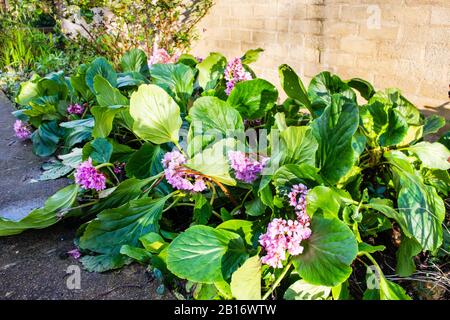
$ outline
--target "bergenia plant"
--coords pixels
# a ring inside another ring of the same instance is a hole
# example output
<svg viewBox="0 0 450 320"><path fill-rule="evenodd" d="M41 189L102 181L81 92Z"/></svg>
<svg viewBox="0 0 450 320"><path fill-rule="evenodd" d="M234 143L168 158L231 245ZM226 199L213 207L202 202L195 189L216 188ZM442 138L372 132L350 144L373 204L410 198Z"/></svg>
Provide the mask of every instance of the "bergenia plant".
<svg viewBox="0 0 450 320"><path fill-rule="evenodd" d="M281 102L275 85L256 76L250 66L263 50L257 48L229 61L219 53L213 53L202 60L185 53L173 60L160 49L149 61L141 50L128 51L116 67L101 57L81 67L73 75L52 74L23 83L16 100L23 108L15 113L19 120L13 128L20 139L31 137L36 155L47 156L56 152L59 160L52 164L56 167L43 173L47 178L70 177L75 182L57 192L44 205L20 221L0 220L0 236L17 234L29 228L44 228L66 217L80 217L81 226L71 253L87 270L101 272L119 268L133 262L144 264L165 275L165 285L178 294L191 299L409 299L417 297L411 282L417 267L415 257L419 255L422 261L437 261L448 254L448 234L445 201L450 188L450 153L445 145L428 139L446 124L440 116L426 117L396 89L376 90L369 82L357 78L344 80L326 71L314 77L306 88L296 73L286 64L279 67L281 86L288 98ZM395 271L386 264L386 259L394 262Z"/></svg>

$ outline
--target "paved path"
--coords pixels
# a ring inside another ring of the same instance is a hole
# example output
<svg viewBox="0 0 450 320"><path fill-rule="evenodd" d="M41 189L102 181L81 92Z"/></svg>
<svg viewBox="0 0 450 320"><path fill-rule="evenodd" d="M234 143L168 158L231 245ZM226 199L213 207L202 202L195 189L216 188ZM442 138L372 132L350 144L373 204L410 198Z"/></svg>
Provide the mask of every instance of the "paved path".
<svg viewBox="0 0 450 320"><path fill-rule="evenodd" d="M172 299L171 295L167 293L161 296L155 292L160 283L151 279L151 274L146 272L145 267L135 264L116 271L101 274L97 273L91 273L81 270L81 289L72 290L67 287L68 269L72 266L79 266L78 262L67 255L67 251L74 248L73 241L78 222L63 221L57 225L43 230L29 230L19 235L7 237L0 237L0 299L155 299ZM33 155L31 149L31 142L20 142L14 136L12 126L15 119L11 114L13 107L0 90L0 216L12 219L19 219L35 208L42 206L46 198L68 183L66 179L59 179L55 181L38 182L32 183L41 173L40 168L44 160Z"/></svg>
<svg viewBox="0 0 450 320"><path fill-rule="evenodd" d="M0 194L0 216L18 220L26 215L33 209L42 205L46 198L68 183L65 179L61 179L36 183L31 183L40 177L41 171L40 169L44 159L35 156L32 152L32 145L30 140L23 142L19 141L14 135L13 126L15 119L11 112L14 110L12 105L0 90Z"/></svg>

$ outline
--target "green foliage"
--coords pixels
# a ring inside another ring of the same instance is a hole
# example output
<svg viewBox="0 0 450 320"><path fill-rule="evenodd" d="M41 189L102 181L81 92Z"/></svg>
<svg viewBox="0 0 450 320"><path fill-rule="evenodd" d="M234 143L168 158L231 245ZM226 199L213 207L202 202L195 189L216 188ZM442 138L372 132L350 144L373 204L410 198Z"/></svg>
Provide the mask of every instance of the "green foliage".
<svg viewBox="0 0 450 320"><path fill-rule="evenodd" d="M448 242L444 236L445 210L444 198L450 190L448 134L432 144L423 138L437 132L445 122L438 116L425 117L396 89L377 90L364 79L344 80L328 72L323 72L313 78L307 88L291 67L282 64L279 69L281 85L289 99L278 102L278 92L272 84L257 77L248 65L258 59L261 49L249 50L241 59L245 69L254 76L252 80L238 82L230 95L226 97L224 71L228 60L220 53L212 53L201 62L189 54L182 55L178 62L148 66L146 54L137 48L119 58L120 68L101 57L78 67L75 72L66 76L61 72L35 76L21 84L16 100L22 106L15 116L34 127L32 140L35 153L44 157L60 151L59 160L46 164L41 179L51 179L70 174L81 162L90 158L98 171L106 177L106 190L98 191L80 189L75 183L59 192L21 221L0 220L0 235L12 235L27 229L47 227L66 216L82 215L86 222L78 231L76 241L83 254L81 261L87 270L101 272L119 268L134 261L160 269L168 283L177 278L188 281L187 293L196 299L266 299L270 297L299 300L352 298L402 300L411 298L391 277L382 273L383 254L395 260L397 276L408 277L416 270L415 257L420 254L437 260ZM273 219L298 220L312 232L301 241L298 255L285 252L278 269L267 265L261 258L268 253L259 241ZM265 168L250 181L244 181L230 158L230 151L238 150L250 158L255 155L268 157ZM201 179L205 189L200 192L187 191L169 183L178 177L192 183ZM308 190L302 203L294 209L292 187L302 183ZM354 284L367 264L367 289L355 290ZM180 166L168 167L167 151L180 151ZM401 233L400 246L394 246L386 236L393 228ZM67 107L75 102L83 106L83 114L68 114ZM305 205L306 223L297 216ZM357 91L365 101L361 103L356 100ZM87 210L78 211L77 201ZM374 278L379 286L372 286Z"/></svg>

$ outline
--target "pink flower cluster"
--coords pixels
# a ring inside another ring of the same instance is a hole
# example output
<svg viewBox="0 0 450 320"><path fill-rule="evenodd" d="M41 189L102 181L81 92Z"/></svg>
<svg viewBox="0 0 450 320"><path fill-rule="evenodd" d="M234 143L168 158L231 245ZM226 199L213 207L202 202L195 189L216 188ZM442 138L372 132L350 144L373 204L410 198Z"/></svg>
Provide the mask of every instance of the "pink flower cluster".
<svg viewBox="0 0 450 320"><path fill-rule="evenodd" d="M288 195L289 200L289 204L293 207L297 215L299 221L304 224L309 223L309 217L306 212L306 197L308 193L308 190L306 186L300 183L301 184L294 185Z"/></svg>
<svg viewBox="0 0 450 320"><path fill-rule="evenodd" d="M269 159L265 157L260 156L260 161L255 160L248 156L244 152L238 151L230 151L228 156L229 158L231 167L234 169L236 178L247 183L251 183L256 180L258 175L264 168Z"/></svg>
<svg viewBox="0 0 450 320"><path fill-rule="evenodd" d="M14 124L13 128L15 132L16 137L22 140L25 140L30 138L31 136L31 129L28 123L24 122L20 120L16 120Z"/></svg>
<svg viewBox="0 0 450 320"><path fill-rule="evenodd" d="M126 165L126 163L122 162L115 162L114 165L113 171L115 174L119 174L123 173L124 169Z"/></svg>
<svg viewBox="0 0 450 320"><path fill-rule="evenodd" d="M301 241L310 237L311 231L309 227L304 225L300 221L286 220L277 218L268 224L266 233L261 235L259 239L260 244L261 244L266 252L266 255L261 258L261 262L275 268L283 268L282 262L286 259L286 251L292 255L298 255L302 253L304 248L301 245Z"/></svg>
<svg viewBox="0 0 450 320"><path fill-rule="evenodd" d="M72 104L68 106L67 111L69 114L82 115L85 109L83 105L77 104Z"/></svg>
<svg viewBox="0 0 450 320"><path fill-rule="evenodd" d="M268 226L266 233L261 235L259 241L267 254L261 258L261 262L275 268L282 268L282 263L286 258L286 249L290 255L297 255L303 253L303 248L300 241L307 239L311 236L310 219L306 212L306 197L309 189L303 184L297 184L292 187L288 195L290 205L293 206L297 216L297 220L274 219Z"/></svg>
<svg viewBox="0 0 450 320"><path fill-rule="evenodd" d="M183 166L186 162L185 156L178 151L173 151L165 154L161 164L163 164L165 177L169 184L171 184L175 189L197 192L201 192L206 189L205 179L198 175L187 173Z"/></svg>
<svg viewBox="0 0 450 320"><path fill-rule="evenodd" d="M104 190L106 187L106 177L93 166L91 158L81 163L77 168L74 175L76 183L81 186L86 190L91 189L98 191Z"/></svg>
<svg viewBox="0 0 450 320"><path fill-rule="evenodd" d="M227 64L224 74L226 81L226 89L225 91L227 95L231 95L230 94L234 87L239 81L249 80L253 79L250 73L245 70L242 64L242 62L240 58L235 58Z"/></svg>
<svg viewBox="0 0 450 320"><path fill-rule="evenodd" d="M154 64L161 64L174 63L178 62L179 54L175 54L171 57L169 54L165 49L161 48L162 49L156 49L153 53L148 62L150 66Z"/></svg>

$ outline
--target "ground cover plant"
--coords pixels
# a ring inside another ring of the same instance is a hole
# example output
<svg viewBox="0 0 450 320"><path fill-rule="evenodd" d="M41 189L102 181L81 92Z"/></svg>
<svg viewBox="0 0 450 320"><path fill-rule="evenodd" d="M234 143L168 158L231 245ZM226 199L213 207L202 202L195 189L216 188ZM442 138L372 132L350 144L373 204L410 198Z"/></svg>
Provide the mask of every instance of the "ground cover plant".
<svg viewBox="0 0 450 320"><path fill-rule="evenodd" d="M407 279L416 272L416 263L429 263L448 258L448 236L445 201L450 189L448 135L439 142L424 142L424 137L437 132L446 122L439 116L424 117L397 89L377 90L363 79L344 80L328 72L323 72L314 77L306 88L294 70L285 64L279 67L280 83L288 98L281 102L276 86L254 74L250 66L259 56L261 49L250 50L241 57L229 60L219 53L212 53L203 59L186 54L176 58L159 56L149 66L145 51L134 49L122 55L118 69L102 57L80 66L73 75L58 72L42 77L36 76L21 85L15 101L23 107L16 113L15 132L20 139L32 139L34 153L40 156L57 155L57 159L47 163L41 179L71 178L74 182L50 197L44 205L18 222L0 218L0 236L14 235L29 229L47 227L63 219L77 219L83 222L77 233L73 254L89 271L102 272L119 268L134 261L147 265L178 295L198 299L371 299L406 300L417 297ZM448 289L446 277L435 284ZM395 271L385 268L393 262Z"/></svg>

